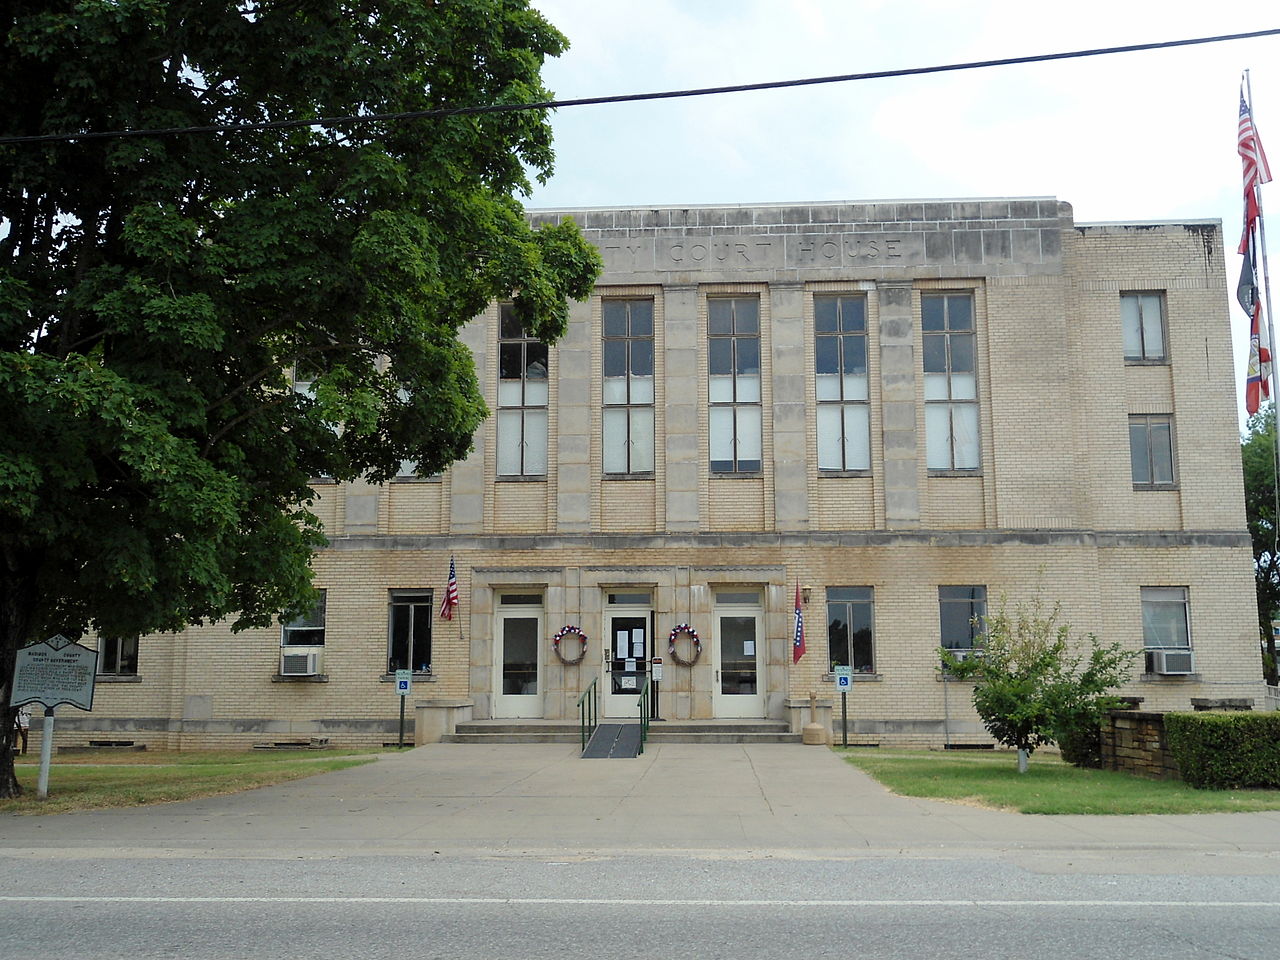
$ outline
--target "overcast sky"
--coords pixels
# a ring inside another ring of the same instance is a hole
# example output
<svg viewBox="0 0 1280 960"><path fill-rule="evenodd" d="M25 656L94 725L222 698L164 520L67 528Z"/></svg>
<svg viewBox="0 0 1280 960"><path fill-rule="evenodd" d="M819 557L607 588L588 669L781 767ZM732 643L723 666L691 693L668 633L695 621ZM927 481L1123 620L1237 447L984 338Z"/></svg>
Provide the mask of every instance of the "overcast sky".
<svg viewBox="0 0 1280 960"><path fill-rule="evenodd" d="M532 208L1027 196L1053 195L1072 204L1077 222L1210 218L1223 220L1239 381L1247 352L1247 320L1234 300L1242 183L1236 143L1240 74L1250 69L1255 122L1280 177L1280 36L1183 48L944 74L664 101L565 108L554 115L556 170L526 201ZM570 51L544 68L545 84L561 99L839 75L1219 35L1280 27L1280 10L1261 0L1077 0L1070 4L977 0L533 0L570 41ZM1280 194L1263 187L1264 212L1280 227Z"/></svg>

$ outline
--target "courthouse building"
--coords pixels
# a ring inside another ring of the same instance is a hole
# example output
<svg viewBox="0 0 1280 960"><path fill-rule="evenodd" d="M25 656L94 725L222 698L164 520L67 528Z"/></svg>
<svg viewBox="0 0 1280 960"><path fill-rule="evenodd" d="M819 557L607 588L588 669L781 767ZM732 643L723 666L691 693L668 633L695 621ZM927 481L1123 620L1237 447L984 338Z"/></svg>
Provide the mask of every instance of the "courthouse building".
<svg viewBox="0 0 1280 960"><path fill-rule="evenodd" d="M1124 692L1154 710L1190 709L1192 699L1247 698L1262 706L1251 552L1244 512L1222 231L1218 221L1076 224L1069 205L1052 198L534 211L537 224L572 217L604 256L605 269L590 301L573 305L567 335L551 348L528 338L501 303L463 329L491 414L474 438L474 453L439 476L405 475L388 484L318 484L318 509L330 541L313 563L324 600L311 616L281 628L233 634L222 624L104 644L94 711L59 713L59 742L132 742L184 748L322 739L352 747L396 740L396 669L414 671L409 714L420 717L420 742L460 719L576 720L579 695L597 680L604 716L633 716L648 661L663 658L657 709L666 720L760 718L807 723L810 691L832 702L834 666L852 667L851 740L887 744L990 743L969 703L970 686L943 677L937 648L970 648L975 617L1008 602L1057 601L1073 630L1144 651ZM452 557L461 600L452 620L438 617ZM805 654L793 663L796 594L804 616Z"/></svg>

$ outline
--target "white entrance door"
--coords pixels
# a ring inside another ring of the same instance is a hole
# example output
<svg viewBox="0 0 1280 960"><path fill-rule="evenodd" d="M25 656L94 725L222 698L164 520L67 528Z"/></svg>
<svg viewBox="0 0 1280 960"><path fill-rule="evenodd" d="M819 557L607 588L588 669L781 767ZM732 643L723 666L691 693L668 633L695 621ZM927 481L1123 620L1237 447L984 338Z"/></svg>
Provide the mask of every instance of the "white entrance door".
<svg viewBox="0 0 1280 960"><path fill-rule="evenodd" d="M543 716L541 685L542 610L540 606L506 603L507 598L500 598L495 633L496 660L494 682L493 716L497 718L539 718Z"/></svg>
<svg viewBox="0 0 1280 960"><path fill-rule="evenodd" d="M716 718L758 718L764 716L763 665L763 639L761 635L762 611L759 605L717 605L714 616L714 649L713 710Z"/></svg>
<svg viewBox="0 0 1280 960"><path fill-rule="evenodd" d="M639 719L638 699L647 674L647 660L653 655L651 635L651 610L646 606L610 605L606 609L605 619L606 627L603 648L602 686L603 690L602 715L606 717Z"/></svg>

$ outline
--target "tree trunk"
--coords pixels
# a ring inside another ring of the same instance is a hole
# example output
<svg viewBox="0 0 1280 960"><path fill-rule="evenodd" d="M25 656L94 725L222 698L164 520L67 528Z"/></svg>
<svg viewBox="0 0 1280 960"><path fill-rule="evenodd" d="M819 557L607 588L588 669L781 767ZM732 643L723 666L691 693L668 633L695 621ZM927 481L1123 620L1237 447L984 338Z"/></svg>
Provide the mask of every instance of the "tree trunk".
<svg viewBox="0 0 1280 960"><path fill-rule="evenodd" d="M6 546L0 564L0 715L4 721L4 730L0 745L0 798L12 798L22 795L14 768L13 733L17 710L9 706L18 649L27 642L34 606L35 557Z"/></svg>

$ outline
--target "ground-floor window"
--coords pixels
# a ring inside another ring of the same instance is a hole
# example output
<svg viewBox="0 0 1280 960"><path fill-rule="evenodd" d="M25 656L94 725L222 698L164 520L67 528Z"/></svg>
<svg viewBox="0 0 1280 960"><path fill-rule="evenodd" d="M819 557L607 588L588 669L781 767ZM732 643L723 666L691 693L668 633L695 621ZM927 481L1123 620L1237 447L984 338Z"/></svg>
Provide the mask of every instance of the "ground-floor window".
<svg viewBox="0 0 1280 960"><path fill-rule="evenodd" d="M138 637L124 637L126 638L104 637L99 639L97 673L104 675L135 676L138 672Z"/></svg>
<svg viewBox="0 0 1280 960"><path fill-rule="evenodd" d="M976 646L976 642L983 629L983 621L986 615L986 587L982 585L943 585L938 587L941 646L962 656Z"/></svg>
<svg viewBox="0 0 1280 960"><path fill-rule="evenodd" d="M432 643L433 597L431 591L391 590L389 601L388 634L388 673L407 669L419 673L431 673Z"/></svg>
<svg viewBox="0 0 1280 960"><path fill-rule="evenodd" d="M850 666L855 673L875 673L873 643L873 591L871 587L828 587L827 592L828 648L831 667Z"/></svg>

